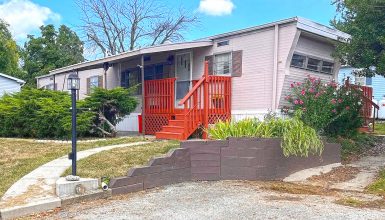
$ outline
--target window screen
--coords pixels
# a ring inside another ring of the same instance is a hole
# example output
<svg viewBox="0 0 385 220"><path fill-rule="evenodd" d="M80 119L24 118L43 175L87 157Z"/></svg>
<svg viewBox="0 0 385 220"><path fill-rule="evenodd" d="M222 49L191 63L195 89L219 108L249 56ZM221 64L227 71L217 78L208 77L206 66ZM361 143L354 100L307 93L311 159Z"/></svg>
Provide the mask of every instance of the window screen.
<svg viewBox="0 0 385 220"><path fill-rule="evenodd" d="M217 75L227 75L231 74L231 53L225 53L223 54L219 54L215 55L214 68L214 73Z"/></svg>

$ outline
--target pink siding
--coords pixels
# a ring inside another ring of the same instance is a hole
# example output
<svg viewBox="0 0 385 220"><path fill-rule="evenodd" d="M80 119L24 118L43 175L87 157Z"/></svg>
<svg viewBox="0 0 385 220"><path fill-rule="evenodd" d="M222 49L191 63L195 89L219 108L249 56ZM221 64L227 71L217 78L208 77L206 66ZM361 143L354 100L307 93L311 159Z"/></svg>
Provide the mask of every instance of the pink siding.
<svg viewBox="0 0 385 220"><path fill-rule="evenodd" d="M326 82L330 81L336 78L336 74L338 73L340 66L338 62L335 62L334 73L332 74L325 74L297 68L291 67L288 68L289 74L285 76L284 84L283 85L280 100L280 107L284 106L289 104L283 99L290 91L290 84L293 82L303 82L305 78L309 75L319 78ZM334 50L334 46L330 42L324 41L322 42L315 39L312 39L308 37L304 37L302 33L295 48L295 52L298 52L316 57L327 60L334 60L331 54L332 54Z"/></svg>
<svg viewBox="0 0 385 220"><path fill-rule="evenodd" d="M288 68L287 68L290 64L290 58L289 60L290 52L290 51L293 45L295 38L297 30L295 23L290 25L284 26L280 26L279 31L279 35L278 56L278 67L277 88L277 98L276 96L277 101L277 105L279 104L279 100L280 100L284 83L285 75L289 73Z"/></svg>
<svg viewBox="0 0 385 220"><path fill-rule="evenodd" d="M266 109L271 106L272 86L273 59L274 51L274 28L268 28L254 33L240 36L235 36L226 39L230 40L228 46L217 47L216 43L214 44L213 53L229 52L235 50L243 50L242 63L242 77L234 77L232 80L232 110L245 110Z"/></svg>

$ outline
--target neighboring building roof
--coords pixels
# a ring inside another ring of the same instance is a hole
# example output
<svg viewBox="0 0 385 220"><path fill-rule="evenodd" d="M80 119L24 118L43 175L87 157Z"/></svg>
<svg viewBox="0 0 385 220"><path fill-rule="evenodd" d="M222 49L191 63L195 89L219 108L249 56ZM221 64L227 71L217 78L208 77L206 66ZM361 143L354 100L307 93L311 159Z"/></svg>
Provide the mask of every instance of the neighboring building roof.
<svg viewBox="0 0 385 220"><path fill-rule="evenodd" d="M0 77L8 78L9 79L13 80L22 85L25 84L25 81L22 80L8 75L1 73L0 72Z"/></svg>
<svg viewBox="0 0 385 220"><path fill-rule="evenodd" d="M160 52L193 48L211 46L213 45L213 40L230 36L237 35L262 29L272 27L276 25L284 24L289 23L296 22L297 28L305 31L337 41L345 41L350 38L350 35L304 18L296 17L291 18L252 27L235 31L225 33L208 37L194 41L188 42L175 43L158 45L130 51L107 57L98 59L93 61L89 61L68 66L50 71L50 74L45 75L37 77L37 79L42 78L60 73L67 72L77 69L92 68L100 65L105 62L116 62L123 59L140 55Z"/></svg>

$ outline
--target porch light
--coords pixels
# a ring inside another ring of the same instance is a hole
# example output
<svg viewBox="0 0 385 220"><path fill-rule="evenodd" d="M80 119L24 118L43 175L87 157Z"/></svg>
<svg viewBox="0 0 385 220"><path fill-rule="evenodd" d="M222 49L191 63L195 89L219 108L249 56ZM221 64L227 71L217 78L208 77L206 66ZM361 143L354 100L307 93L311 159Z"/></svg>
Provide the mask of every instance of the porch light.
<svg viewBox="0 0 385 220"><path fill-rule="evenodd" d="M79 90L80 88L80 79L75 73L71 73L68 77L67 86L68 90Z"/></svg>

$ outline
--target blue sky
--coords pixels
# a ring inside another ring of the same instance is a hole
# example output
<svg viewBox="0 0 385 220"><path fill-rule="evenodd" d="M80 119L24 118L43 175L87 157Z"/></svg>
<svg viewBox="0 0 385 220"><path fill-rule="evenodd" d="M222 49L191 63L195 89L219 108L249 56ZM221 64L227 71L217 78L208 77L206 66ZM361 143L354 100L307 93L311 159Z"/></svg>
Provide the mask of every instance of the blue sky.
<svg viewBox="0 0 385 220"><path fill-rule="evenodd" d="M320 23L328 25L330 20L335 16L335 7L331 4L331 0L159 0L165 2L171 10L177 8L182 5L185 8L198 14L200 18L200 24L185 34L186 40L191 40L211 35L274 21L295 16L299 16L307 18ZM76 5L75 0L0 0L0 17L11 23L11 28L15 38L20 43L24 42L27 33L32 34L37 33L39 25L53 23L57 25L61 24L65 24L76 30L81 23L80 19L81 15Z"/></svg>

